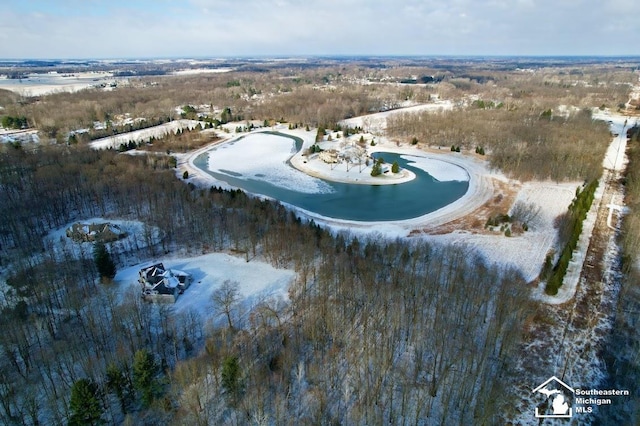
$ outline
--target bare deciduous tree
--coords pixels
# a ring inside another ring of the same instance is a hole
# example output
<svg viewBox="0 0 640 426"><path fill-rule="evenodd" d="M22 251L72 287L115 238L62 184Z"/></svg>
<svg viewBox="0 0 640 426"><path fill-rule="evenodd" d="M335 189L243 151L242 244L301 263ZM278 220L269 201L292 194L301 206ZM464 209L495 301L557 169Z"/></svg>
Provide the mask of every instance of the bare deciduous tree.
<svg viewBox="0 0 640 426"><path fill-rule="evenodd" d="M213 292L211 298L214 305L214 309L217 311L219 315L223 315L226 317L229 329L233 329L232 315L240 300L239 285L238 281L225 280L220 287Z"/></svg>

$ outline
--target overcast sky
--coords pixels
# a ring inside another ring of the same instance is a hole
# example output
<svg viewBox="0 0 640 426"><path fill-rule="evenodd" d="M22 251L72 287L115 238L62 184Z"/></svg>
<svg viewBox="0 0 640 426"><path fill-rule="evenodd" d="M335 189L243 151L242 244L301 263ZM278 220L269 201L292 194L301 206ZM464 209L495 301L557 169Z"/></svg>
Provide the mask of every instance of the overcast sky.
<svg viewBox="0 0 640 426"><path fill-rule="evenodd" d="M18 0L0 0L0 58L76 58L195 57L319 55L640 55L640 0Z"/></svg>

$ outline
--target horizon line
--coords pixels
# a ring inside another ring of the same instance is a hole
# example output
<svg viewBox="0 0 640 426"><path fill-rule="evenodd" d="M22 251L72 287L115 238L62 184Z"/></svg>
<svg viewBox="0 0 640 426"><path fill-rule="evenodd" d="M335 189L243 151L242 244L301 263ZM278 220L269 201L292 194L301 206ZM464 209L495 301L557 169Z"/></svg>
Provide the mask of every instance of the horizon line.
<svg viewBox="0 0 640 426"><path fill-rule="evenodd" d="M157 60L178 61L201 60L217 61L234 60L269 59L374 59L378 58L393 59L437 59L441 58L450 59L558 59L640 59L640 54L353 54L328 53L324 54L253 54L206 56L198 55L172 56L143 56L101 57L28 57L18 58L14 57L0 58L0 62L12 62L16 63L25 62L72 62L109 61L113 62L122 61L150 61Z"/></svg>

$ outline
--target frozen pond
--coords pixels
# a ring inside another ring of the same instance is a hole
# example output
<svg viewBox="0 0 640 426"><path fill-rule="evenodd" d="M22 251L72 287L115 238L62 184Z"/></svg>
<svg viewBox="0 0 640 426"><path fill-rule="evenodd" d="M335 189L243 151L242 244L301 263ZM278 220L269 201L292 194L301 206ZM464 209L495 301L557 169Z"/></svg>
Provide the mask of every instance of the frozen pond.
<svg viewBox="0 0 640 426"><path fill-rule="evenodd" d="M295 137L278 133L259 133L244 136L214 148L202 154L194 161L194 165L217 179L251 193L264 195L324 217L358 221L393 221L415 218L435 211L457 200L467 192L469 185L469 177L466 171L459 166L425 156L407 155L385 152L376 153L375 157L382 156L388 164L397 161L400 167L409 169L416 174L416 180L394 185L371 185L334 182L310 176L288 165L288 159L300 149L302 141ZM358 173L356 165L354 174Z"/></svg>

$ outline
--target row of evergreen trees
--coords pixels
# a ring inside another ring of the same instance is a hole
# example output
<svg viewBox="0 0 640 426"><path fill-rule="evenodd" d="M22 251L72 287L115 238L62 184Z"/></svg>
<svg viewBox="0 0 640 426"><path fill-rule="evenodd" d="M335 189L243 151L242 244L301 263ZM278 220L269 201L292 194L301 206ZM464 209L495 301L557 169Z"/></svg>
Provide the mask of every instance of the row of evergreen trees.
<svg viewBox="0 0 640 426"><path fill-rule="evenodd" d="M543 270L542 278L546 280L545 292L550 295L556 295L563 282L569 263L577 246L582 230L584 221L593 201L595 195L595 191L598 186L598 180L592 180L581 190L577 188L575 197L568 209L569 221L567 226L570 231L569 239L565 245L555 266L551 269L546 266ZM549 265L550 259L546 259L546 265Z"/></svg>

